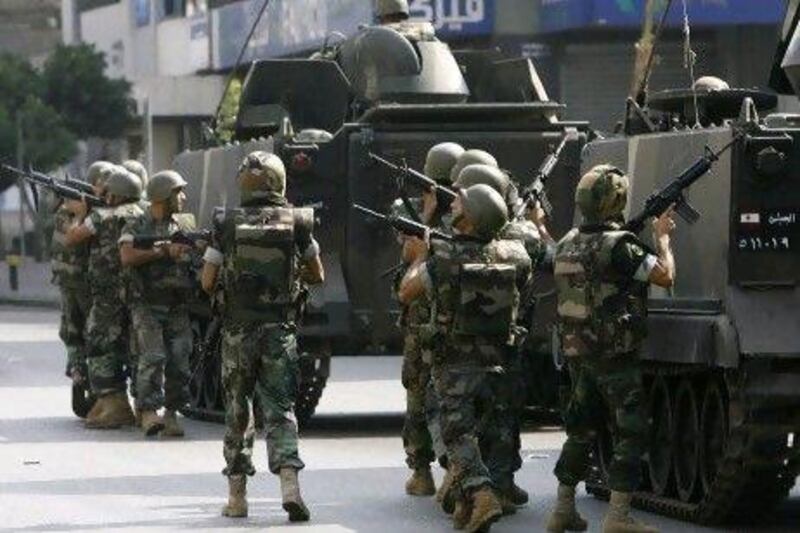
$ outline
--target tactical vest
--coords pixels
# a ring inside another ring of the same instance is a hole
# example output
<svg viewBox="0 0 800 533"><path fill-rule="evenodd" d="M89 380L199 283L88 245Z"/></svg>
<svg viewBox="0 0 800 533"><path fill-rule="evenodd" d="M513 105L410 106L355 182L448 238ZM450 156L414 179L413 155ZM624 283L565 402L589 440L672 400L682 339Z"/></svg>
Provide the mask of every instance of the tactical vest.
<svg viewBox="0 0 800 533"><path fill-rule="evenodd" d="M554 271L558 303L557 309L559 334L564 355L569 357L588 356L606 356L634 352L640 347L645 331L647 284L628 278L624 278L614 270L612 263L612 252L617 244L626 239L637 239L632 233L621 231L607 231L595 233L582 233L577 229L572 229L557 246L554 262Z"/></svg>
<svg viewBox="0 0 800 533"><path fill-rule="evenodd" d="M515 241L497 240L486 243L458 239L452 242L432 241L432 257L434 292L434 323L438 331L446 335L447 350L466 358L485 360L502 357L503 348L513 343L521 290L530 275L530 260L521 244Z"/></svg>
<svg viewBox="0 0 800 533"><path fill-rule="evenodd" d="M131 268L131 291L132 301L144 303L151 305L174 305L187 302L190 298L192 290L196 285L191 253L178 261L168 257L163 258ZM179 231L194 231L196 227L194 216L187 214L181 214L173 215L170 220L157 221L148 214L144 214L135 225L135 235L148 235L168 237Z"/></svg>
<svg viewBox="0 0 800 533"><path fill-rule="evenodd" d="M534 270L545 257L547 248L541 237L539 230L533 223L527 220L516 220L507 224L501 231L500 238L506 240L519 241L524 247L532 261L532 266Z"/></svg>
<svg viewBox="0 0 800 533"><path fill-rule="evenodd" d="M137 203L128 203L117 206L105 208L95 208L89 215L94 225L96 232L90 247L89 266L89 277L92 293L112 291L123 297L128 281L128 272L123 270L120 259L119 246L118 242L124 227L145 214Z"/></svg>
<svg viewBox="0 0 800 533"><path fill-rule="evenodd" d="M63 206L56 211L54 219L55 225L51 247L51 265L54 283L66 288L85 288L87 284L87 274L89 259L89 247L86 242L74 247L66 247L66 232L73 223L74 215Z"/></svg>
<svg viewBox="0 0 800 533"><path fill-rule="evenodd" d="M301 292L299 243L310 242L313 228L314 215L312 209L285 207L252 207L225 211L219 210L215 213L215 223L222 242L224 257L222 274L226 311L232 318L255 320L277 323L296 320L298 298Z"/></svg>

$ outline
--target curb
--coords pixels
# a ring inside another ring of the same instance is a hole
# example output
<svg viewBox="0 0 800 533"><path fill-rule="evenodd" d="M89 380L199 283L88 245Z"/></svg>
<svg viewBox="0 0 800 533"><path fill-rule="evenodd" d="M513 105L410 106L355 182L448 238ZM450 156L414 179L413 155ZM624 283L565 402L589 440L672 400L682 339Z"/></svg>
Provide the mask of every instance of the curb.
<svg viewBox="0 0 800 533"><path fill-rule="evenodd" d="M22 307L53 309L60 309L60 304L58 301L49 299L25 298L21 297L17 298L14 297L0 296L0 305L4 305Z"/></svg>

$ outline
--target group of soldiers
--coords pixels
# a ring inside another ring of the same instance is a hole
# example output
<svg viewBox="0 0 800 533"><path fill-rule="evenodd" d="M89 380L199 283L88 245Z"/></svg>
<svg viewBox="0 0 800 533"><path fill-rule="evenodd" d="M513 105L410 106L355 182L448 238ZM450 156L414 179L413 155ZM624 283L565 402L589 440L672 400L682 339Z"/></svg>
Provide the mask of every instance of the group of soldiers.
<svg viewBox="0 0 800 533"><path fill-rule="evenodd" d="M195 218L183 213L187 183L179 173L167 169L148 178L143 166L133 160L120 165L97 161L88 169L88 181L106 205L90 208L85 201L63 199L57 209L52 266L55 281L61 289L62 315L60 334L68 353L67 374L75 384L87 384L96 400L86 417L85 426L90 429L114 429L138 425L146 436L184 437L177 414L189 401L190 360L194 339L188 306L198 285L220 303L215 307L222 316L222 375L225 397L227 430L224 439L225 476L229 479L229 500L221 512L228 517L247 517L246 478L256 472L251 458L255 435L253 402L258 402L266 428L270 471L280 477L284 508L291 521L307 521L311 516L300 494L298 471L305 467L299 456L297 426L293 410L299 376L296 330L302 308L298 301L306 286L321 283L324 278L319 246L313 235L313 209L295 209L285 201L286 172L280 157L256 151L245 158L237 174L242 201L239 209L218 209L214 214L214 228L209 234L194 232ZM187 235L203 236L192 241Z"/></svg>
<svg viewBox="0 0 800 533"><path fill-rule="evenodd" d="M521 468L519 419L525 396L522 342L530 326L531 281L537 272L551 272L555 277L558 305L557 334L571 377L571 394L564 411L567 439L554 472L559 482L557 502L545 526L550 532L583 531L589 527L575 506L575 486L586 479L596 434L610 419L614 446L609 472L611 505L603 524L604 533L657 531L635 519L630 513L632 494L638 485L647 429L638 352L645 334L646 300L648 284L670 287L676 273L669 239L674 226L671 210L653 222L654 252L632 233L622 230L629 186L628 177L612 165L598 165L581 178L574 198L584 221L557 242L550 236L540 204L522 204L514 181L490 153L441 142L429 150L423 174L458 193L448 210L439 205L434 189L426 192L415 202L405 197L394 204L394 210L419 211L419 218L434 230L426 238L399 236L405 266L395 286L403 309L404 346L403 383L407 391L407 412L402 434L409 467L413 472L406 485L407 495L435 497L458 530L481 531L528 501L528 494L514 482L514 473ZM437 492L429 465L436 459L448 470Z"/></svg>

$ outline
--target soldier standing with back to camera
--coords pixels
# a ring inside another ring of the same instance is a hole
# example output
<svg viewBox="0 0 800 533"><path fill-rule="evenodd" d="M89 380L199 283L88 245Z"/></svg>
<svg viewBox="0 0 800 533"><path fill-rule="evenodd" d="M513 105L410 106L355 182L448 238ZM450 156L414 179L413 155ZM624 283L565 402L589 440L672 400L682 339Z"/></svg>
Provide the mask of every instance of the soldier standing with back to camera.
<svg viewBox="0 0 800 533"><path fill-rule="evenodd" d="M74 247L69 247L66 242L68 229L76 223L76 213L82 209L76 200L64 199L57 209L55 216L55 225L52 243L52 258L51 265L54 283L59 287L61 308L61 318L59 335L67 350L66 375L72 379L74 385L81 385L88 381L87 353L89 348L86 326L91 300L87 275L89 256L89 247L87 242ZM95 187L95 192L101 196L106 174L112 165L103 161L98 161L89 166L86 180Z"/></svg>
<svg viewBox="0 0 800 533"><path fill-rule="evenodd" d="M143 213L137 203L141 195L141 184L138 178L119 166L113 165L105 185L105 197L108 207L94 209L87 213L86 203L80 203L75 216L81 222L69 228L66 235L67 246L75 247L88 242L90 246L89 269L89 282L92 300L92 305L87 324L90 343L88 362L89 378L92 392L98 399L86 419L86 427L92 429L111 429L134 424L134 417L127 397L125 367L128 361L127 326L127 315L123 298L124 275L118 249L118 241L123 227L133 219L140 217Z"/></svg>
<svg viewBox="0 0 800 533"><path fill-rule="evenodd" d="M401 283L399 294L401 301L407 305L426 294L433 300L435 341L440 348L436 351L432 374L440 404L440 416L454 490L458 496L453 519L455 527L473 532L485 529L501 516L502 510L487 468L482 460L477 440L478 417L488 409L493 400L486 385L487 375L496 369L513 338L513 330L521 290L530 276L530 260L519 242L498 240L499 231L507 224L507 209L502 197L488 185L477 185L459 192L451 207L455 235L453 242L407 240L408 254L416 259Z"/></svg>
<svg viewBox="0 0 800 533"><path fill-rule="evenodd" d="M319 247L313 236L314 214L312 209L293 208L285 199L286 171L280 157L264 152L254 152L247 156L240 167L238 176L242 207L231 211L217 210L214 217L215 231L212 246L206 250L202 281L204 291L213 292L219 277L224 295L222 362L223 384L226 397L226 433L224 443L224 455L227 465L223 472L229 479L229 501L222 511L223 516L247 517L246 476L255 474L252 458L254 435L252 401L260 401L265 421L270 472L280 476L283 506L292 521L308 521L310 514L301 497L297 473L305 466L299 457L297 424L293 411L299 376L296 335L303 284L322 284L324 276Z"/></svg>
<svg viewBox="0 0 800 533"><path fill-rule="evenodd" d="M572 394L564 416L567 438L554 472L559 481L557 502L546 527L550 532L585 531L588 525L575 508L575 486L586 478L590 452L600 425L609 419L612 432L613 454L609 468L610 507L603 524L603 533L650 533L658 530L639 522L630 515L631 498L640 483L641 460L646 444L648 422L643 403L645 397L639 360L639 351L646 332L647 290L650 284L670 288L675 276L675 265L670 246L670 235L674 228L671 210L653 222L653 237L657 254L652 254L636 235L621 229L629 188L628 177L611 165L599 165L582 177L575 192L576 203L583 217L583 224L566 235L557 245L554 267L558 301L558 328L562 352L567 359L572 381Z"/></svg>
<svg viewBox="0 0 800 533"><path fill-rule="evenodd" d="M443 444L435 442L441 440L437 403L431 380L431 368L433 348L423 334L424 326L430 322L430 300L424 296L402 307L401 323L404 333L402 383L406 391L406 412L402 433L407 465L414 472L405 485L406 493L413 496L431 496L437 491L431 472L430 464L436 459L437 452L444 454ZM450 185L450 173L458 158L465 151L460 145L453 143L439 143L428 151L423 171L426 176L443 185ZM402 200L397 200L394 206L396 212L405 215ZM413 209L420 213L421 202L411 200ZM403 260L408 266L413 261L412 257L404 256ZM405 237L400 235L401 242L405 242Z"/></svg>
<svg viewBox="0 0 800 533"><path fill-rule="evenodd" d="M123 230L120 240L120 256L123 267L131 267L129 291L131 304L132 332L138 352L136 409L141 415L141 427L146 436L159 434L169 437L183 437L184 431L177 419L177 412L188 403L189 359L192 348L193 337L187 305L194 285L190 254L192 245L166 242L143 249L135 248L134 243L137 236L160 236L166 239L178 232L186 232L195 230L194 218L190 215L181 215L186 197L184 192L187 182L175 171L164 171L156 174L148 184L149 209L146 214L129 222ZM160 407L166 407L163 418L157 414Z"/></svg>

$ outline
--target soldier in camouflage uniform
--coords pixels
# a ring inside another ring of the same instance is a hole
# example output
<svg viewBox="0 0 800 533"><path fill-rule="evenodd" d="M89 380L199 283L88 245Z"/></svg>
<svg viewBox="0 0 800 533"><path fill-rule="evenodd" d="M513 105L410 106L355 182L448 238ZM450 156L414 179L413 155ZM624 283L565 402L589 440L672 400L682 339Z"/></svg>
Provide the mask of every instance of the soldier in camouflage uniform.
<svg viewBox="0 0 800 533"><path fill-rule="evenodd" d="M575 508L575 486L586 477L592 445L601 425L608 421L612 431L613 454L609 468L610 507L603 525L604 533L634 532L649 533L657 530L636 521L630 514L631 494L638 488L647 435L647 420L643 405L644 395L638 353L645 334L647 291L649 284L670 288L676 271L670 245L670 235L675 226L669 211L653 223L653 235L657 253L653 255L635 234L621 230L629 185L628 179L621 171L609 165L601 165L592 169L580 180L576 192L576 203L583 216L583 224L570 232L558 243L554 260L554 269L558 299L558 326L561 349L568 362L573 390L564 417L568 437L556 466L555 474L559 481L558 501L547 524L548 532L584 531L588 525Z"/></svg>
<svg viewBox="0 0 800 533"><path fill-rule="evenodd" d="M406 484L406 493L415 496L429 496L435 493L436 489L431 472L430 465L437 455L445 455L438 418L438 401L432 386L430 373L433 350L421 333L424 326L430 322L430 302L426 297L422 297L402 308L401 320L404 342L402 380L406 393L406 413L402 433L407 466L414 471ZM429 149L423 171L425 175L443 185L450 185L450 171L464 150L460 145L453 143L440 143ZM402 200L397 200L394 205L395 212L402 216L409 216ZM422 210L421 199L410 199L411 207L418 215ZM413 259L407 256L402 259L409 266ZM405 238L401 236L401 244Z"/></svg>
<svg viewBox="0 0 800 533"><path fill-rule="evenodd" d="M88 242L90 246L89 267L89 283L91 291L92 303L87 325L90 342L88 357L89 378L92 392L99 399L86 418L86 427L94 429L110 429L133 424L134 420L126 392L125 366L128 359L127 331L128 325L122 291L124 277L119 255L117 242L125 225L143 214L137 203L141 195L141 182L122 167L113 166L105 185L105 198L109 207L97 208L87 213L86 203L81 203L76 215L82 222L69 228L66 237L67 246L78 246Z"/></svg>
<svg viewBox="0 0 800 533"><path fill-rule="evenodd" d="M280 476L283 505L291 521L308 521L310 514L301 497L297 473L304 465L299 456L297 426L294 414L294 404L299 376L296 329L304 285L322 283L324 276L318 245L313 236L314 215L312 209L292 208L285 199L286 173L280 157L263 152L255 152L245 157L238 174L242 204L240 209L216 211L214 217L215 229L212 246L207 249L202 277L203 288L211 294L220 279L224 299L222 362L222 376L226 399L226 433L224 443L224 455L227 465L223 472L229 479L229 501L221 512L227 517L247 516L246 477L255 473L252 457L254 434L252 411L252 401L260 401L265 421L270 472Z"/></svg>
<svg viewBox="0 0 800 533"><path fill-rule="evenodd" d="M441 348L436 351L431 372L440 402L440 416L453 484L458 500L453 518L455 527L478 532L502 516L502 507L495 493L488 469L482 460L476 433L480 414L489 411L493 402L487 382L489 373L498 371L507 351L514 342L514 328L521 290L527 284L530 273L530 260L522 245L515 241L498 240L499 233L507 222L507 209L502 197L488 185L477 185L461 190L451 206L455 236L452 242L432 241L429 246L423 241L409 239L406 244L415 261L401 283L399 297L407 305L426 294L433 300L434 316L432 322L434 340Z"/></svg>
<svg viewBox="0 0 800 533"><path fill-rule="evenodd" d="M91 303L90 292L87 277L89 250L88 244L84 243L74 247L68 247L66 241L68 229L76 223L74 213L82 209L75 200L64 199L58 207L55 216L55 226L52 241L52 256L51 265L54 283L59 287L61 307L61 318L59 335L67 350L66 375L72 379L75 385L81 385L88 380L86 324ZM112 164L98 160L88 168L88 180L95 188L95 192L101 195L107 173Z"/></svg>
<svg viewBox="0 0 800 533"><path fill-rule="evenodd" d="M187 305L194 285L190 254L192 247L188 244L167 242L168 238L178 232L189 232L195 229L194 216L181 214L185 200L186 181L175 171L163 171L155 175L148 185L149 208L147 214L129 222L123 230L120 240L120 254L122 265L131 269L129 286L134 343L138 350L136 409L141 415L141 427L146 436L159 434L170 437L183 437L184 431L177 419L177 412L188 403L189 360L193 338ZM135 248L135 238L144 237L164 237L165 241L145 248ZM166 409L163 418L156 413L163 405Z"/></svg>
<svg viewBox="0 0 800 533"><path fill-rule="evenodd" d="M517 505L524 505L529 499L528 494L514 483L514 473L522 467L519 417L523 407L526 389L522 370L521 349L516 346L508 350L502 363L503 372L490 375L488 382L495 400L492 410L483 414L480 435L481 452L500 496L505 514L514 514ZM523 219L512 220L501 230L500 238L520 242L530 256L533 270L542 270L546 264L550 238L539 207L535 206L533 220ZM498 168L490 164L470 164L461 171L454 184L455 189L464 189L477 184L483 184L491 187L503 196L510 214L515 207L516 193L508 176ZM527 291L522 295L523 307L530 305ZM518 340L522 342L526 334L520 329ZM530 324L521 324L521 328L528 328ZM525 318L521 312L520 321Z"/></svg>

